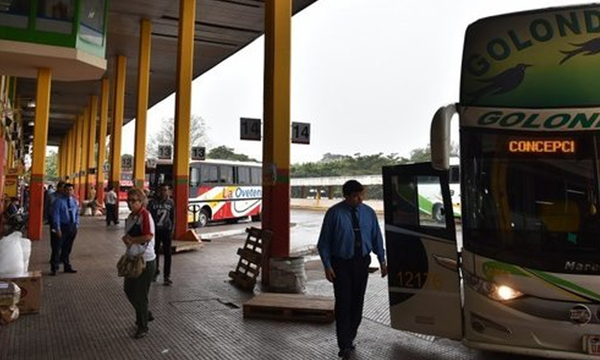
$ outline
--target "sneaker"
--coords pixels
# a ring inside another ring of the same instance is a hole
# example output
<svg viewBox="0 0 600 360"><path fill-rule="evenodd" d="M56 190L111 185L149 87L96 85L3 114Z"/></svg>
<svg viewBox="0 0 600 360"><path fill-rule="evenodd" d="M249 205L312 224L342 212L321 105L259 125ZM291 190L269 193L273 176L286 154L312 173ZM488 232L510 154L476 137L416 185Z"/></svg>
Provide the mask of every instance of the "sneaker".
<svg viewBox="0 0 600 360"><path fill-rule="evenodd" d="M165 286L169 286L172 285L173 282L172 281L170 278L167 277L165 278L164 279L163 285Z"/></svg>
<svg viewBox="0 0 600 360"><path fill-rule="evenodd" d="M135 339L139 339L144 337L146 336L148 332L148 328L138 328L134 336Z"/></svg>

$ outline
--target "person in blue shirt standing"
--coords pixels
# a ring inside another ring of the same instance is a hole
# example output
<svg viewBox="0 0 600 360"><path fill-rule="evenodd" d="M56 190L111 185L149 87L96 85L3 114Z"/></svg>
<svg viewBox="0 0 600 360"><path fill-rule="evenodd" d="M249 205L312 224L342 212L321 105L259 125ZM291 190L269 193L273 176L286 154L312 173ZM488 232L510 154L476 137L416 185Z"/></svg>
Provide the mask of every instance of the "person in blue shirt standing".
<svg viewBox="0 0 600 360"><path fill-rule="evenodd" d="M72 183L66 183L63 187L63 191L54 201L52 206L51 229L57 240L52 244L51 267L51 275L55 275L61 261L64 265L64 273L75 273L77 272L72 266L70 262L70 255L77 232L79 224L79 206L78 202L73 195L75 190Z"/></svg>
<svg viewBox="0 0 600 360"><path fill-rule="evenodd" d="M338 356L346 360L355 348L354 342L362 317L363 306L371 259L370 253L374 251L379 261L382 278L388 275L382 236L375 211L363 203L364 188L357 180L349 180L344 184L342 189L345 200L334 205L326 212L320 234L317 246L324 267L327 280L333 283L335 300L335 312L337 343L340 350Z"/></svg>

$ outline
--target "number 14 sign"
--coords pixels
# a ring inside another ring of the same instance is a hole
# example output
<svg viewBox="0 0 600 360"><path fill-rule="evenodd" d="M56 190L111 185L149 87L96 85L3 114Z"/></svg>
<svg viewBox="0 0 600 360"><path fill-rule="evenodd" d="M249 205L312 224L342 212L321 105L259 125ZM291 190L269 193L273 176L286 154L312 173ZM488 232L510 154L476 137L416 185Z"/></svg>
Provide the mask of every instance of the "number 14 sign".
<svg viewBox="0 0 600 360"><path fill-rule="evenodd" d="M292 127L291 142L299 144L310 144L310 123L292 122Z"/></svg>

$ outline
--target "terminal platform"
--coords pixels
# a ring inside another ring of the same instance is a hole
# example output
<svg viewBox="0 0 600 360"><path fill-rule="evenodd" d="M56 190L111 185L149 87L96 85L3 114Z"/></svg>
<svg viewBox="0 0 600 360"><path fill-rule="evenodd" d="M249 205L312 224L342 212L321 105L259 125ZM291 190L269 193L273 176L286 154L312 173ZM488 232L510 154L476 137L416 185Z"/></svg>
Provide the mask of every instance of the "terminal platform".
<svg viewBox="0 0 600 360"><path fill-rule="evenodd" d="M48 263L50 248L46 227L43 240L32 244L30 270L42 270L42 304L39 313L24 315L12 323L0 327L0 360L42 360L197 359L270 359L274 360L297 359L337 359L335 324L293 320L284 321L248 318L243 317L243 304L261 292L259 284L252 293L241 291L229 283L228 273L238 261L237 250L245 241L244 231L222 237L207 228L202 229L203 237L212 238L200 250L178 253L173 256L172 286L163 286L161 278L152 285L150 292L150 308L156 319L149 324L149 334L141 339L133 339L135 314L123 291L123 279L118 277L115 265L124 249L121 239L124 223L107 227L102 217L84 217L72 252L72 262L77 274L58 272L57 276L50 276ZM467 349L458 342L397 331L389 327L387 284L376 272L370 275L363 320L356 341L356 349L351 358L368 360L429 359L532 359ZM332 286L325 280L320 262L313 261L306 263L307 281L306 294L312 296L333 296Z"/></svg>

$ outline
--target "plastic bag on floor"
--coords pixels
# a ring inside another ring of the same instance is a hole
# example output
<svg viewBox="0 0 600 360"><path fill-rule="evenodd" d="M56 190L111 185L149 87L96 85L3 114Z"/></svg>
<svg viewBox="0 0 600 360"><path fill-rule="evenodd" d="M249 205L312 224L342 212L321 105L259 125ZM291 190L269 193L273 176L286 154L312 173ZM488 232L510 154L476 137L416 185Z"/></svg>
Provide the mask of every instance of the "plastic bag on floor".
<svg viewBox="0 0 600 360"><path fill-rule="evenodd" d="M22 233L20 232L16 232L19 236L19 238L21 246L23 258L23 262L24 272L28 272L31 252L31 240L27 238L23 237Z"/></svg>
<svg viewBox="0 0 600 360"><path fill-rule="evenodd" d="M31 247L30 240L22 238L22 233L18 232L14 232L0 239L0 277L8 275L20 275L28 271L29 258L31 251Z"/></svg>

